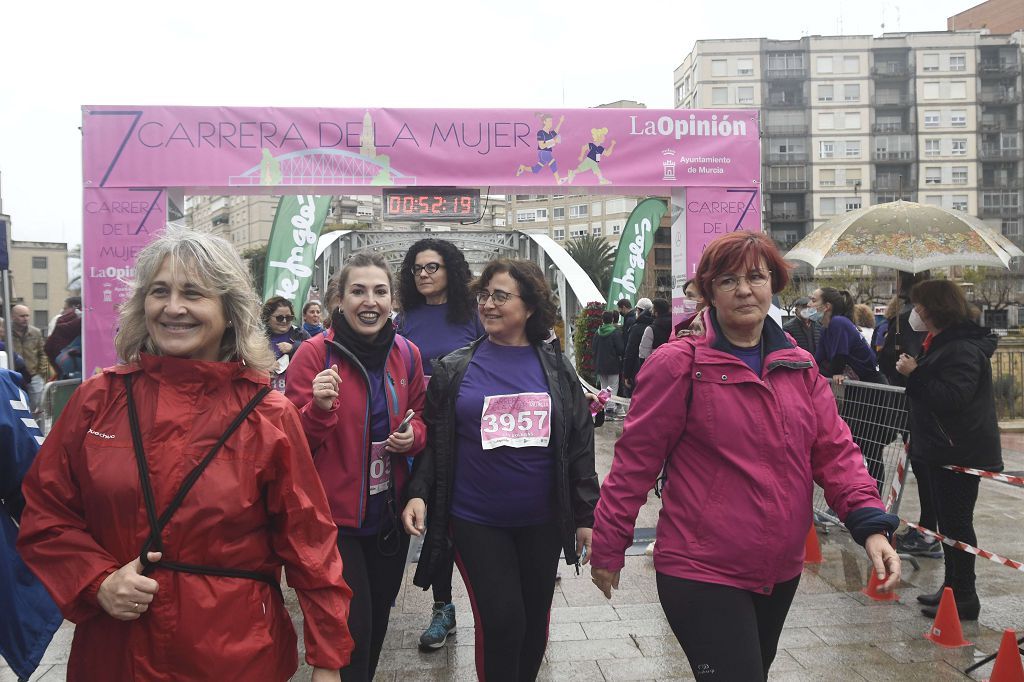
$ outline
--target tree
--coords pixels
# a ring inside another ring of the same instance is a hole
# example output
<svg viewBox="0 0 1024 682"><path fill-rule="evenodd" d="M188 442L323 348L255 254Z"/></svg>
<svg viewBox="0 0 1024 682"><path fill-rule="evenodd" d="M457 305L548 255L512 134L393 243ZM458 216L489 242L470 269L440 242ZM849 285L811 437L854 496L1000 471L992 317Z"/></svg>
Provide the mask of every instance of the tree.
<svg viewBox="0 0 1024 682"><path fill-rule="evenodd" d="M263 286L266 263L268 244L264 244L261 246L249 248L241 253L242 258L246 260L253 280L258 297L263 301Z"/></svg>
<svg viewBox="0 0 1024 682"><path fill-rule="evenodd" d="M597 287L602 293L607 291L611 283L611 274L615 256L616 247L600 237L585 235L569 242L566 246L566 251L589 276Z"/></svg>

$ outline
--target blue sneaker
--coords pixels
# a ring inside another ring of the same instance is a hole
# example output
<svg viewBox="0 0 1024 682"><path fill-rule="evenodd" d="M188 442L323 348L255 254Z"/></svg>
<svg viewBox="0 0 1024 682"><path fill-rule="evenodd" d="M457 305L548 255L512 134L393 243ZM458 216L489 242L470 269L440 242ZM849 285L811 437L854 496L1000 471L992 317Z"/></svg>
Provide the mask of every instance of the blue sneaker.
<svg viewBox="0 0 1024 682"><path fill-rule="evenodd" d="M444 646L449 635L456 631L456 617L453 603L435 602L432 609L432 617L428 628L421 634L419 647L423 651L434 651Z"/></svg>

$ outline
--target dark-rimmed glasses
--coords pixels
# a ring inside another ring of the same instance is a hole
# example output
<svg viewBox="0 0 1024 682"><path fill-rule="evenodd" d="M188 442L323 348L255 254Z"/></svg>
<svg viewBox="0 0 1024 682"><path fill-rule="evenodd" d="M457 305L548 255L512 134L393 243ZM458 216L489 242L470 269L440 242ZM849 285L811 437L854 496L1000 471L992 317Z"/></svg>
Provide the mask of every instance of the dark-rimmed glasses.
<svg viewBox="0 0 1024 682"><path fill-rule="evenodd" d="M497 290L490 292L483 290L476 293L475 297L478 305L482 306L486 304L489 299L493 299L495 306L501 306L508 302L513 296L522 298L519 295L501 290Z"/></svg>
<svg viewBox="0 0 1024 682"><path fill-rule="evenodd" d="M414 275L418 275L425 271L429 275L433 275L440 269L444 267L442 264L435 262L430 262L425 264L415 264L410 267L411 271Z"/></svg>

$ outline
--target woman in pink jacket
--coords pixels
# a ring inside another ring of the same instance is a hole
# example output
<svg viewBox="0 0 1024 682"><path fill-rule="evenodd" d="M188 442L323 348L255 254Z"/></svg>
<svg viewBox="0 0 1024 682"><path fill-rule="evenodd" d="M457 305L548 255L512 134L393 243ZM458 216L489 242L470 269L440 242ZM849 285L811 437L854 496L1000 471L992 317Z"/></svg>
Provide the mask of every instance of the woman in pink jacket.
<svg viewBox="0 0 1024 682"><path fill-rule="evenodd" d="M770 239L761 234L734 232L708 245L696 272L697 287L709 307L701 313L702 331L659 347L644 363L608 477L604 481L593 528L592 579L608 598L617 587L638 512L664 464L666 475L654 557L659 595L665 614L698 679L713 673L716 680L765 680L802 570L804 541L812 520L812 482L823 486L826 499L865 550L886 591L900 579L900 561L888 542L899 520L884 512L874 481L837 410L831 390L807 352L801 349L767 315L772 295L787 285L788 268Z"/></svg>

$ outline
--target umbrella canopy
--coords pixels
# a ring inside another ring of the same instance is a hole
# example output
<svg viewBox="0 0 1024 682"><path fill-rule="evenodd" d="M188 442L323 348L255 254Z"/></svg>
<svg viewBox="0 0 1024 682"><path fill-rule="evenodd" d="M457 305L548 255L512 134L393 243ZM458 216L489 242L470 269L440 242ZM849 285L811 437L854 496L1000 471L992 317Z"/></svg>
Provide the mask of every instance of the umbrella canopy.
<svg viewBox="0 0 1024 682"><path fill-rule="evenodd" d="M815 267L854 266L866 265L890 268L915 273L933 268L961 265L1009 268L1010 258L1024 256L1023 252L1008 239L977 218L966 213L913 202L896 201L871 206L838 215L821 225L796 245L785 257L790 260L804 261Z"/></svg>

